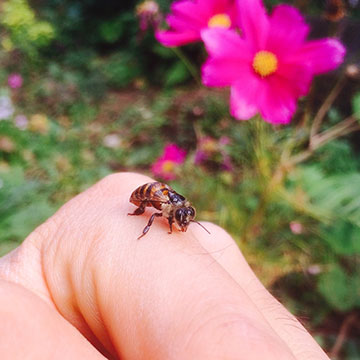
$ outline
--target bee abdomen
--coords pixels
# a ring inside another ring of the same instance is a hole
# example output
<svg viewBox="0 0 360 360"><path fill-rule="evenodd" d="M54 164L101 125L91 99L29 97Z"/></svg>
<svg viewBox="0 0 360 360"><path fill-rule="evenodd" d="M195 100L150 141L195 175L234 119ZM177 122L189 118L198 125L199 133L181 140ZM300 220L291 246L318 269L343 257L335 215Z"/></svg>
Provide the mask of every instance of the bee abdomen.
<svg viewBox="0 0 360 360"><path fill-rule="evenodd" d="M150 200L153 196L156 191L158 191L160 183L156 182L152 182L154 183L148 183L143 185L139 187L132 193L130 198L130 202L134 202L134 201L138 202L141 201Z"/></svg>
<svg viewBox="0 0 360 360"><path fill-rule="evenodd" d="M130 202L137 202L145 200L144 194L149 184L144 184L146 185L143 185L134 190L130 198Z"/></svg>

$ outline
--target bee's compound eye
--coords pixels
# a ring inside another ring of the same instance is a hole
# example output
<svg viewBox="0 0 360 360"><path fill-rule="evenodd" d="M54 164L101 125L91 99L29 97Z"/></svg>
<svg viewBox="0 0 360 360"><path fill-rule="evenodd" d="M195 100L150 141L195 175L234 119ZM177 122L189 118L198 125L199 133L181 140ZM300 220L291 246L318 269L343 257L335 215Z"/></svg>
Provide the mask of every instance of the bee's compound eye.
<svg viewBox="0 0 360 360"><path fill-rule="evenodd" d="M175 218L177 221L181 221L182 215L183 217L183 213L182 209L178 209L175 213Z"/></svg>
<svg viewBox="0 0 360 360"><path fill-rule="evenodd" d="M195 212L194 208L190 207L188 207L187 212L187 213L190 217L194 217L195 216Z"/></svg>

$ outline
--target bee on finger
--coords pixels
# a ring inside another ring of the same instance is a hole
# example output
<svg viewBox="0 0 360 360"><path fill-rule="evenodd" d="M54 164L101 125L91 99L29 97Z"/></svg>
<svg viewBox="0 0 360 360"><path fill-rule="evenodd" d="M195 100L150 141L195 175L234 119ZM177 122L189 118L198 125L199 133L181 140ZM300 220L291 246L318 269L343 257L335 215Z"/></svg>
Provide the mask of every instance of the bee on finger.
<svg viewBox="0 0 360 360"><path fill-rule="evenodd" d="M195 209L186 198L179 194L169 186L163 183L157 182L151 182L143 185L134 190L130 197L129 201L139 207L132 213L127 214L130 215L140 215L144 213L146 207L153 207L162 212L153 213L138 239L146 235L154 221L155 217L165 217L168 221L170 230L168 234L172 234L173 224L182 232L186 232L190 222L194 222L198 224L206 231L210 234L206 228L198 222L194 220L196 213Z"/></svg>

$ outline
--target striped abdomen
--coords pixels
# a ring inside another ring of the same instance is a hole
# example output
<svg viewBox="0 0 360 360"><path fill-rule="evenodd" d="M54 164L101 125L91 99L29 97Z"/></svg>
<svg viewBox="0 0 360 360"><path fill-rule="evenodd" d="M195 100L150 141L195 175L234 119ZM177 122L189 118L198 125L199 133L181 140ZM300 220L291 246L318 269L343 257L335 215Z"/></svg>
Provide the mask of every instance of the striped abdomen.
<svg viewBox="0 0 360 360"><path fill-rule="evenodd" d="M158 182L154 182L152 183L148 183L143 185L139 187L132 193L130 198L130 202L138 206L145 202L147 206L152 206L160 210L161 210L161 204L170 202L168 195L169 191L169 187L165 184Z"/></svg>

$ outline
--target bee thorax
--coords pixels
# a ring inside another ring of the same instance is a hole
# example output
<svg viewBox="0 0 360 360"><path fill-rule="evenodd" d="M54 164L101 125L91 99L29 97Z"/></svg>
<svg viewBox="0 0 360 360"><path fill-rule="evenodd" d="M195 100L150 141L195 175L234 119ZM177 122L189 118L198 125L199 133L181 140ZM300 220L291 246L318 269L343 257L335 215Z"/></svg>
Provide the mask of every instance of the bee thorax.
<svg viewBox="0 0 360 360"><path fill-rule="evenodd" d="M173 211L173 206L170 204L165 204L167 203L163 204L162 205L162 213L165 218L169 218L172 215Z"/></svg>

